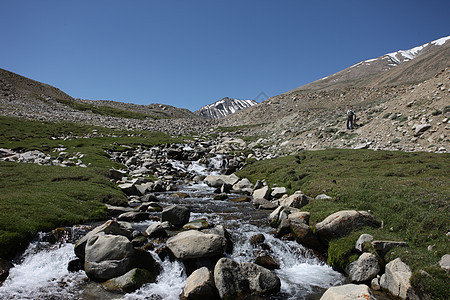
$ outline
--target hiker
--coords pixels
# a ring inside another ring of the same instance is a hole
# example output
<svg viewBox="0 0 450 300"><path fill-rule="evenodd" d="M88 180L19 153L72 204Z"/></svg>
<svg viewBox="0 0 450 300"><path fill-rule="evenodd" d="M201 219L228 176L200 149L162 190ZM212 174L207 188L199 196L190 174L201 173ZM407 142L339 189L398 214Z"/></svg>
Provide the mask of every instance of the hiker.
<svg viewBox="0 0 450 300"><path fill-rule="evenodd" d="M353 129L354 122L355 118L355 114L352 109L352 107L350 107L347 111L347 124L346 122L347 129Z"/></svg>

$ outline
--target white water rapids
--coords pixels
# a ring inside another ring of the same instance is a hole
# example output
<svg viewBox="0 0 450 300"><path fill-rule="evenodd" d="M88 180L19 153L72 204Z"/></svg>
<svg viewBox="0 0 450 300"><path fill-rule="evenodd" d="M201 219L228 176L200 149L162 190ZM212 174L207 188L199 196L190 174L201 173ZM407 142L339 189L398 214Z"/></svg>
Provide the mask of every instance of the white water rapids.
<svg viewBox="0 0 450 300"><path fill-rule="evenodd" d="M180 191L188 193L190 197L186 199L178 200L181 205L188 205L191 209L191 220L202 218L213 224L223 224L231 234L234 244L233 252L227 256L239 262L254 262L256 249L249 241L252 236L261 233L265 236L265 242L269 247L271 256L280 263L280 269L274 271L281 279L281 292L269 299L318 299L323 292L330 286L341 284L345 279L343 275L334 271L328 266L316 258L304 247L293 241L283 241L274 237L272 233L273 229L265 225L265 216L252 208L251 204L234 203L230 201L222 201L212 200L213 189L201 183L179 187ZM123 295L104 292L97 285L94 289L83 271L71 273L67 269L68 263L75 258L74 245L70 243L54 245L43 242L33 242L28 249L15 263L15 267L10 270L10 275L0 288L0 299L140 299L155 299L174 300L179 299L187 277L182 263L166 261L160 262L164 269L159 276L156 283L147 284L133 293ZM176 162L175 167L185 171L203 174L207 173L207 168L198 163L192 163L188 165ZM158 195L163 205L169 205L170 201L166 194ZM153 222L147 221L133 225L141 230ZM220 158L212 163L220 165Z"/></svg>

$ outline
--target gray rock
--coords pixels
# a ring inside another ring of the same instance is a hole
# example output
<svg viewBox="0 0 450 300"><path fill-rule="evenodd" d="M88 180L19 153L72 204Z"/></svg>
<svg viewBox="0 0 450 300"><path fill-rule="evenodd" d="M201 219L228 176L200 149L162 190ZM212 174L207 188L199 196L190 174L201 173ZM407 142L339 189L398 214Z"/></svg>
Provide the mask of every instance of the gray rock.
<svg viewBox="0 0 450 300"><path fill-rule="evenodd" d="M188 300L219 299L219 295L215 286L213 276L211 272L205 266L194 271L186 280L185 286L181 297Z"/></svg>
<svg viewBox="0 0 450 300"><path fill-rule="evenodd" d="M332 200L333 198L325 194L321 194L319 195L318 195L314 198L317 200Z"/></svg>
<svg viewBox="0 0 450 300"><path fill-rule="evenodd" d="M156 275L145 269L134 268L123 275L109 280L103 283L102 287L109 291L124 293L122 292L130 293L138 289L143 285L147 283L156 282Z"/></svg>
<svg viewBox="0 0 450 300"><path fill-rule="evenodd" d="M233 174L230 175L208 175L204 180L207 185L213 187L218 188L222 186L223 184L227 184L232 186L238 182L240 178Z"/></svg>
<svg viewBox="0 0 450 300"><path fill-rule="evenodd" d="M137 196L142 196L141 192L137 189L136 185L132 183L124 183L117 186L127 195L130 196L136 195Z"/></svg>
<svg viewBox="0 0 450 300"><path fill-rule="evenodd" d="M134 249L130 241L125 236L102 234L98 234L89 238L86 245L85 254L85 270L87 275L90 279L95 281L99 280L101 281L106 280L123 275L131 269L132 265L132 260L134 253Z"/></svg>
<svg viewBox="0 0 450 300"><path fill-rule="evenodd" d="M175 226L180 227L189 222L190 214L190 213L189 209L183 206L173 205L163 209L162 216L162 222L167 221L171 223L171 224Z"/></svg>
<svg viewBox="0 0 450 300"><path fill-rule="evenodd" d="M270 188L267 186L261 188L260 189L254 190L252 196L256 199L263 199L270 200L271 194Z"/></svg>
<svg viewBox="0 0 450 300"><path fill-rule="evenodd" d="M287 193L287 189L284 187L276 187L272 189L271 196L272 198L276 199L280 198Z"/></svg>
<svg viewBox="0 0 450 300"><path fill-rule="evenodd" d="M377 258L374 254L370 253L363 253L357 260L353 262L348 266L346 271L349 276L351 282L364 282L369 280L375 278L380 270L380 266Z"/></svg>
<svg viewBox="0 0 450 300"><path fill-rule="evenodd" d="M280 200L280 206L290 207L299 209L308 204L310 200L310 198L303 194L299 193L294 193L294 194L290 196Z"/></svg>
<svg viewBox="0 0 450 300"><path fill-rule="evenodd" d="M246 295L257 294L261 295L278 292L281 286L280 279L273 273L267 269L252 263L239 263L227 258L221 258L217 263L214 269L214 278L215 284L221 298L224 299L233 299L239 296L241 297Z"/></svg>
<svg viewBox="0 0 450 300"><path fill-rule="evenodd" d="M106 207L110 215L116 216L124 213L134 211L133 208L129 207L115 206L107 204L105 204Z"/></svg>
<svg viewBox="0 0 450 300"><path fill-rule="evenodd" d="M177 259L182 260L193 259L207 257L219 256L223 255L227 245L227 242L225 238L216 234L207 234L194 230L191 230L182 232L173 237L168 240L166 245L172 252Z"/></svg>
<svg viewBox="0 0 450 300"><path fill-rule="evenodd" d="M226 239L227 243L226 252L228 253L232 253L233 249L233 242L230 234L223 225L216 225L215 227L207 229L202 230L203 233L212 234L216 234L221 236Z"/></svg>
<svg viewBox="0 0 450 300"><path fill-rule="evenodd" d="M150 225L149 226L146 230L145 233L149 238L153 238L166 237L167 235L167 233L161 223L154 223Z"/></svg>
<svg viewBox="0 0 450 300"><path fill-rule="evenodd" d="M368 286L363 284L359 285L353 284L345 284L345 285L334 287L330 287L322 296L319 300L352 300L359 299L372 300L376 300L376 299L371 292Z"/></svg>
<svg viewBox="0 0 450 300"><path fill-rule="evenodd" d="M288 209L282 206L277 207L272 213L270 213L268 217L270 226L276 228L278 227L282 220L284 220L288 218L288 213L289 213Z"/></svg>
<svg viewBox="0 0 450 300"><path fill-rule="evenodd" d="M362 252L364 251L363 246L364 243L367 242L371 242L373 240L373 236L369 234L361 234L357 241L355 245L355 247L358 251Z"/></svg>
<svg viewBox="0 0 450 300"><path fill-rule="evenodd" d="M381 276L376 276L378 277L373 278L371 282L371 288L376 291L382 290L381 289L379 277Z"/></svg>
<svg viewBox="0 0 450 300"><path fill-rule="evenodd" d="M290 225L291 232L292 232L296 241L301 244L308 248L316 250L320 252L325 252L326 248L314 234L313 231L310 226L307 225L303 223L299 223L291 222Z"/></svg>
<svg viewBox="0 0 450 300"><path fill-rule="evenodd" d="M85 254L85 247L88 239L93 236L102 233L110 235L119 235L124 236L128 239L131 240L133 236L134 229L128 223L124 222L119 222L111 220L95 228L84 236L84 237L77 241L74 248L74 252L80 259L84 260Z"/></svg>
<svg viewBox="0 0 450 300"><path fill-rule="evenodd" d="M247 178L243 178L245 179L242 179L232 186L232 189L235 191L243 193L247 193L251 194L253 190L253 184Z"/></svg>
<svg viewBox="0 0 450 300"><path fill-rule="evenodd" d="M385 253L386 253L395 247L408 247L408 245L406 242L386 241L372 241L372 246L373 246L375 250Z"/></svg>
<svg viewBox="0 0 450 300"><path fill-rule="evenodd" d="M419 135L431 128L431 124L420 124L415 127L415 131L414 136L418 136Z"/></svg>
<svg viewBox="0 0 450 300"><path fill-rule="evenodd" d="M379 227L380 223L374 219L372 215L365 211L347 210L343 211L340 211L333 214L324 219L322 222L316 224L316 234L321 240L328 241L333 238L340 237L344 236L348 234L352 231L361 227L366 226Z"/></svg>
<svg viewBox="0 0 450 300"><path fill-rule="evenodd" d="M402 262L400 258L397 258L386 265L385 273L381 278L380 282L382 288L387 290L394 296L406 299L407 293L411 287L410 283L410 279L412 274L409 266Z"/></svg>
<svg viewBox="0 0 450 300"><path fill-rule="evenodd" d="M439 266L443 269L448 272L450 271L450 254L446 254L442 256L440 261L439 262Z"/></svg>
<svg viewBox="0 0 450 300"><path fill-rule="evenodd" d="M262 209L268 209L272 210L276 209L279 205L266 199L260 198L255 198L252 200L252 204L257 208Z"/></svg>
<svg viewBox="0 0 450 300"><path fill-rule="evenodd" d="M295 212L288 215L288 220L291 222L299 223L303 223L307 225L309 225L310 213L308 212Z"/></svg>
<svg viewBox="0 0 450 300"><path fill-rule="evenodd" d="M149 214L145 212L136 212L132 211L130 212L126 212L120 215L119 215L117 219L120 221L133 222L137 222L144 221L149 219Z"/></svg>

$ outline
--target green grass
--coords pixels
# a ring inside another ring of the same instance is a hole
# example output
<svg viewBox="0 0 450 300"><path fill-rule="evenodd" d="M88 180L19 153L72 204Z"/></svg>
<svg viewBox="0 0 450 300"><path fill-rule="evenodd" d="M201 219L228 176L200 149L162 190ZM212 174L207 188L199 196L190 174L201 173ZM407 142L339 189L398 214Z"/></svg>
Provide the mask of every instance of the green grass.
<svg viewBox="0 0 450 300"><path fill-rule="evenodd" d="M7 148L17 151L40 150L55 158L58 154L52 150L63 146L69 154L81 153L86 155L81 159L89 168L48 166L0 162L0 257L9 258L24 248L37 232L50 230L60 226L66 226L106 218L107 214L103 203L118 204L126 204L126 197L106 176L110 167L121 168L121 164L111 161L105 150L114 151L122 151L137 146L146 146L183 141L178 138L173 138L163 133L116 131L107 128L79 125L72 123L54 123L35 121L0 116L0 148ZM98 133L92 137L84 138L94 130ZM63 136L75 136L69 139L59 139Z"/></svg>
<svg viewBox="0 0 450 300"><path fill-rule="evenodd" d="M354 233L353 239L363 232L371 233L377 239L388 239L407 242L410 247L393 249L386 257L387 260L400 256L414 271L413 284L430 294L437 299L441 299L450 297L448 289L438 288L450 284L449 277L436 266L441 256L449 252L449 242L446 234L450 224L450 182L449 178L450 154L389 152L385 151L331 149L322 151L302 152L296 155L265 161L259 161L247 166L237 174L254 182L259 179L266 179L269 183L287 187L291 193L299 189L311 197L325 192L335 200L329 201L313 201L302 209L311 212L311 221L313 225L332 213L346 209L371 210L376 218L384 223L383 229L367 229ZM332 261L342 263L342 259L353 260L352 254L343 248L342 253L338 251L330 253ZM435 276L427 277L418 271L430 269ZM336 240L329 244L345 244L345 240L340 242ZM435 245L432 251L427 250L428 245Z"/></svg>

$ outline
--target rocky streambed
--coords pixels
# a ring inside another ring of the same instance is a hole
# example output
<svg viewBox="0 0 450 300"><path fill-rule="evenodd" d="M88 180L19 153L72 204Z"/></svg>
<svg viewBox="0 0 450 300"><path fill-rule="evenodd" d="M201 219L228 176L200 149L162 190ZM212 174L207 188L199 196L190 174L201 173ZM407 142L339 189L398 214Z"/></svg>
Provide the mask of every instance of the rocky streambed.
<svg viewBox="0 0 450 300"><path fill-rule="evenodd" d="M289 196L283 187L271 189L261 181L254 185L244 178L239 178L232 173L242 165L245 158L220 154L220 147L211 141L192 144L182 144L133 149L122 152L109 153L111 158L126 165L126 170L111 170L110 177L128 197L128 204L121 206L106 205L112 218L105 223L79 225L71 228L58 228L49 233L42 233L14 263L0 289L0 297L7 299L134 299L259 299L329 299L344 294L349 297L362 296L375 299L367 284L344 284L350 280L326 264L321 258L321 254L326 252L326 240L332 236L343 236L356 227L381 225L367 212L349 211L337 212L316 225L314 233L308 223L309 214L299 209L312 199L299 192ZM354 283L366 283L372 280L372 287L380 284L388 290L390 285L401 286L400 292L406 294L409 288L407 283L395 282L399 268L406 273L408 267L397 260L391 269L386 265L386 274L379 280L380 265L376 258L365 252L361 247L361 257L346 270ZM378 251L393 246L392 242L374 241L367 234L358 242L362 245L371 244Z"/></svg>

